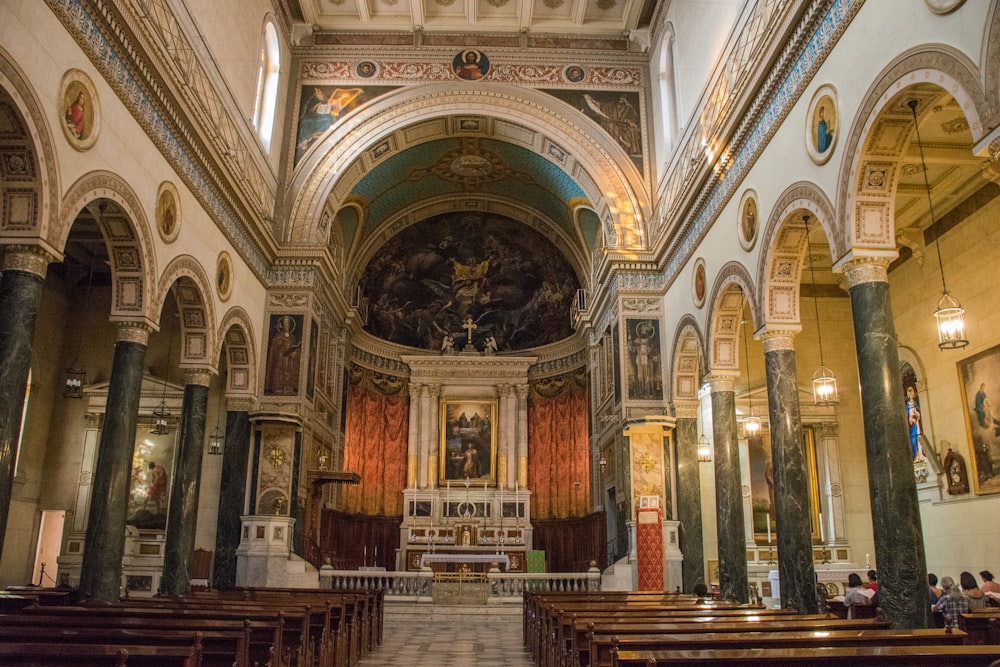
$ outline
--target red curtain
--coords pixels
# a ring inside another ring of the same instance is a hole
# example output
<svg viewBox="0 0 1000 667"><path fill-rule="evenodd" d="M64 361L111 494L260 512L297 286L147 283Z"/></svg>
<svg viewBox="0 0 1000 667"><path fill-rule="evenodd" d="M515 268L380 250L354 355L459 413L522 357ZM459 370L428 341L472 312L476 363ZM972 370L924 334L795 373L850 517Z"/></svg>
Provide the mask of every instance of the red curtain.
<svg viewBox="0 0 1000 667"><path fill-rule="evenodd" d="M359 486L343 486L342 507L348 513L375 516L403 516L402 492L406 481L409 405L404 380L356 367L352 371L347 397L344 460L344 471L359 473L361 480Z"/></svg>
<svg viewBox="0 0 1000 667"><path fill-rule="evenodd" d="M529 405L528 426L529 450L528 475L529 487L532 493L532 520L583 517L591 511L588 439L588 395L585 371L581 370L568 374L543 380L533 384Z"/></svg>

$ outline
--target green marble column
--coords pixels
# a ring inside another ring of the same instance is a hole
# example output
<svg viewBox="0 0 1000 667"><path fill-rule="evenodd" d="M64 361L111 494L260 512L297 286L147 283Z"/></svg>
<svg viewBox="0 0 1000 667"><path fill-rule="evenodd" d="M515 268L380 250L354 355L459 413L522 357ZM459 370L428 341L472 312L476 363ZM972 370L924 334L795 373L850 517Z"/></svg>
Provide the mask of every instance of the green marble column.
<svg viewBox="0 0 1000 667"><path fill-rule="evenodd" d="M726 600L735 599L743 603L749 603L748 574L741 474L735 406L734 382L735 374L712 373L709 378L711 393L713 436L715 448L716 498L720 588L721 597Z"/></svg>
<svg viewBox="0 0 1000 667"><path fill-rule="evenodd" d="M185 387L179 429L180 436L168 510L163 569L160 588L165 595L182 595L190 591L190 566L194 550L196 531L202 457L204 452L207 403L211 375L210 371L190 369L185 372Z"/></svg>
<svg viewBox="0 0 1000 667"><path fill-rule="evenodd" d="M20 440L22 417L33 348L33 343L44 278L51 257L41 250L20 246L9 246L6 251L2 275L0 279L0 556L3 551L3 543L12 495L17 447Z"/></svg>
<svg viewBox="0 0 1000 667"><path fill-rule="evenodd" d="M700 479L700 464L697 454L698 437L697 418L697 401L683 402L675 400L676 423L675 427L677 468L677 514L679 522L679 546L683 555L682 568L682 588L685 593L692 593L695 582L707 582L704 569L704 557Z"/></svg>
<svg viewBox="0 0 1000 667"><path fill-rule="evenodd" d="M777 540L781 603L782 608L794 608L800 613L812 614L818 612L812 546L811 515L809 499L809 481L799 407L796 363L792 334L788 332L768 332L764 336L765 363L775 497L775 512L777 523Z"/></svg>
<svg viewBox="0 0 1000 667"><path fill-rule="evenodd" d="M926 564L922 527L912 462L899 367L898 344L894 329L887 276L888 258L863 257L851 259L844 267L848 282L852 308L864 427L880 604L892 626L899 628L929 627L930 613L927 599Z"/></svg>
<svg viewBox="0 0 1000 667"><path fill-rule="evenodd" d="M96 602L111 604L119 601L125 528L140 396L149 330L143 325L122 323L116 344L103 426L92 482L86 536L79 587L81 597Z"/></svg>
<svg viewBox="0 0 1000 667"><path fill-rule="evenodd" d="M230 400L226 420L225 440L221 475L212 586L218 590L235 589L237 559L236 552L241 540L241 517L245 512L248 461L251 441L251 424L249 415L253 400L248 399Z"/></svg>

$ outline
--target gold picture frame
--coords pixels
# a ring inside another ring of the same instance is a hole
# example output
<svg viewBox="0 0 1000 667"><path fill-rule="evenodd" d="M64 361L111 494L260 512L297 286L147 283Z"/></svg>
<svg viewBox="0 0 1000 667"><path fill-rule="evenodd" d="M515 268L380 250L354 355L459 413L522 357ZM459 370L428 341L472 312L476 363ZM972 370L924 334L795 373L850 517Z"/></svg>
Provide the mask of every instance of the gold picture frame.
<svg viewBox="0 0 1000 667"><path fill-rule="evenodd" d="M464 483L468 481L472 486L496 484L496 426L497 400L466 399L462 400L445 400L441 402L440 422L439 483L444 484L455 482Z"/></svg>
<svg viewBox="0 0 1000 667"><path fill-rule="evenodd" d="M1000 344L963 360L957 362L969 447L971 469L969 475L972 479L975 495L986 495L1000 492L1000 407L994 410L992 403L994 398L1000 396Z"/></svg>

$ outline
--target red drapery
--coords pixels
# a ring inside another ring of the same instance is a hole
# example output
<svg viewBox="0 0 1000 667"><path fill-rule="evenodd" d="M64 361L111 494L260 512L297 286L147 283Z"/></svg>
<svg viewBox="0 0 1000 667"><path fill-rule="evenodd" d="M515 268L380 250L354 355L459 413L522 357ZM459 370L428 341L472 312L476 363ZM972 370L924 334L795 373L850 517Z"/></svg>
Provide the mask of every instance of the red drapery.
<svg viewBox="0 0 1000 667"><path fill-rule="evenodd" d="M586 516L590 511L590 481L588 443L588 397L586 379L583 370L533 384L528 419L529 455L528 469L529 487L532 493L532 519L557 519Z"/></svg>
<svg viewBox="0 0 1000 667"><path fill-rule="evenodd" d="M348 513L375 516L402 516L402 493L406 479L409 403L402 379L392 378L368 370L354 369L348 389L343 470L358 473L361 478L360 485L343 487L343 509Z"/></svg>

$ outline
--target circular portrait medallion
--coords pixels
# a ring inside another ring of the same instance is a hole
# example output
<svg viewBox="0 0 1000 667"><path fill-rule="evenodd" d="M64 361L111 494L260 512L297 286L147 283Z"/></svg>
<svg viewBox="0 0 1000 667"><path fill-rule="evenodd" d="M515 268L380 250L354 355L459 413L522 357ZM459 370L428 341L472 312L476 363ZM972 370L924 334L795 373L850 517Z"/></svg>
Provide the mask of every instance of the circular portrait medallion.
<svg viewBox="0 0 1000 667"><path fill-rule="evenodd" d="M232 265L230 255L225 251L220 252L217 260L216 275L216 288L220 300L224 302L228 300L231 295L233 282L232 275Z"/></svg>
<svg viewBox="0 0 1000 667"><path fill-rule="evenodd" d="M162 240L167 243L173 242L178 237L180 222L179 195L174 185L168 181L164 181L160 186L157 196L156 213L156 223L158 232Z"/></svg>
<svg viewBox="0 0 1000 667"><path fill-rule="evenodd" d="M739 208L738 233L738 237L742 248L747 251L752 250L755 244L758 228L758 212L756 198L756 193L751 188L743 194Z"/></svg>
<svg viewBox="0 0 1000 667"><path fill-rule="evenodd" d="M572 83L580 83L587 76L585 71L580 65L570 65L564 69L563 74L566 81Z"/></svg>
<svg viewBox="0 0 1000 667"><path fill-rule="evenodd" d="M361 61L356 67L356 73L361 78L371 78L377 73L378 69L376 63L369 61Z"/></svg>
<svg viewBox="0 0 1000 667"><path fill-rule="evenodd" d="M700 308L704 305L707 291L707 279L705 266L705 262L703 258L698 258L695 262L692 285L692 294L696 307Z"/></svg>
<svg viewBox="0 0 1000 667"><path fill-rule="evenodd" d="M813 96L807 115L806 132L806 149L811 159L817 164L825 164L830 158L834 150L839 133L836 91L830 85L824 85L819 88Z"/></svg>
<svg viewBox="0 0 1000 667"><path fill-rule="evenodd" d="M64 134L71 145L81 151L86 150L93 146L98 137L100 126L100 107L95 87L89 77L80 70L72 69L65 73L61 82L59 99L60 107L59 112L62 119L61 125Z"/></svg>
<svg viewBox="0 0 1000 667"><path fill-rule="evenodd" d="M460 52L453 58L452 66L454 73L461 79L473 81L485 78L489 72L490 65L487 56L478 50L472 49L468 49Z"/></svg>

